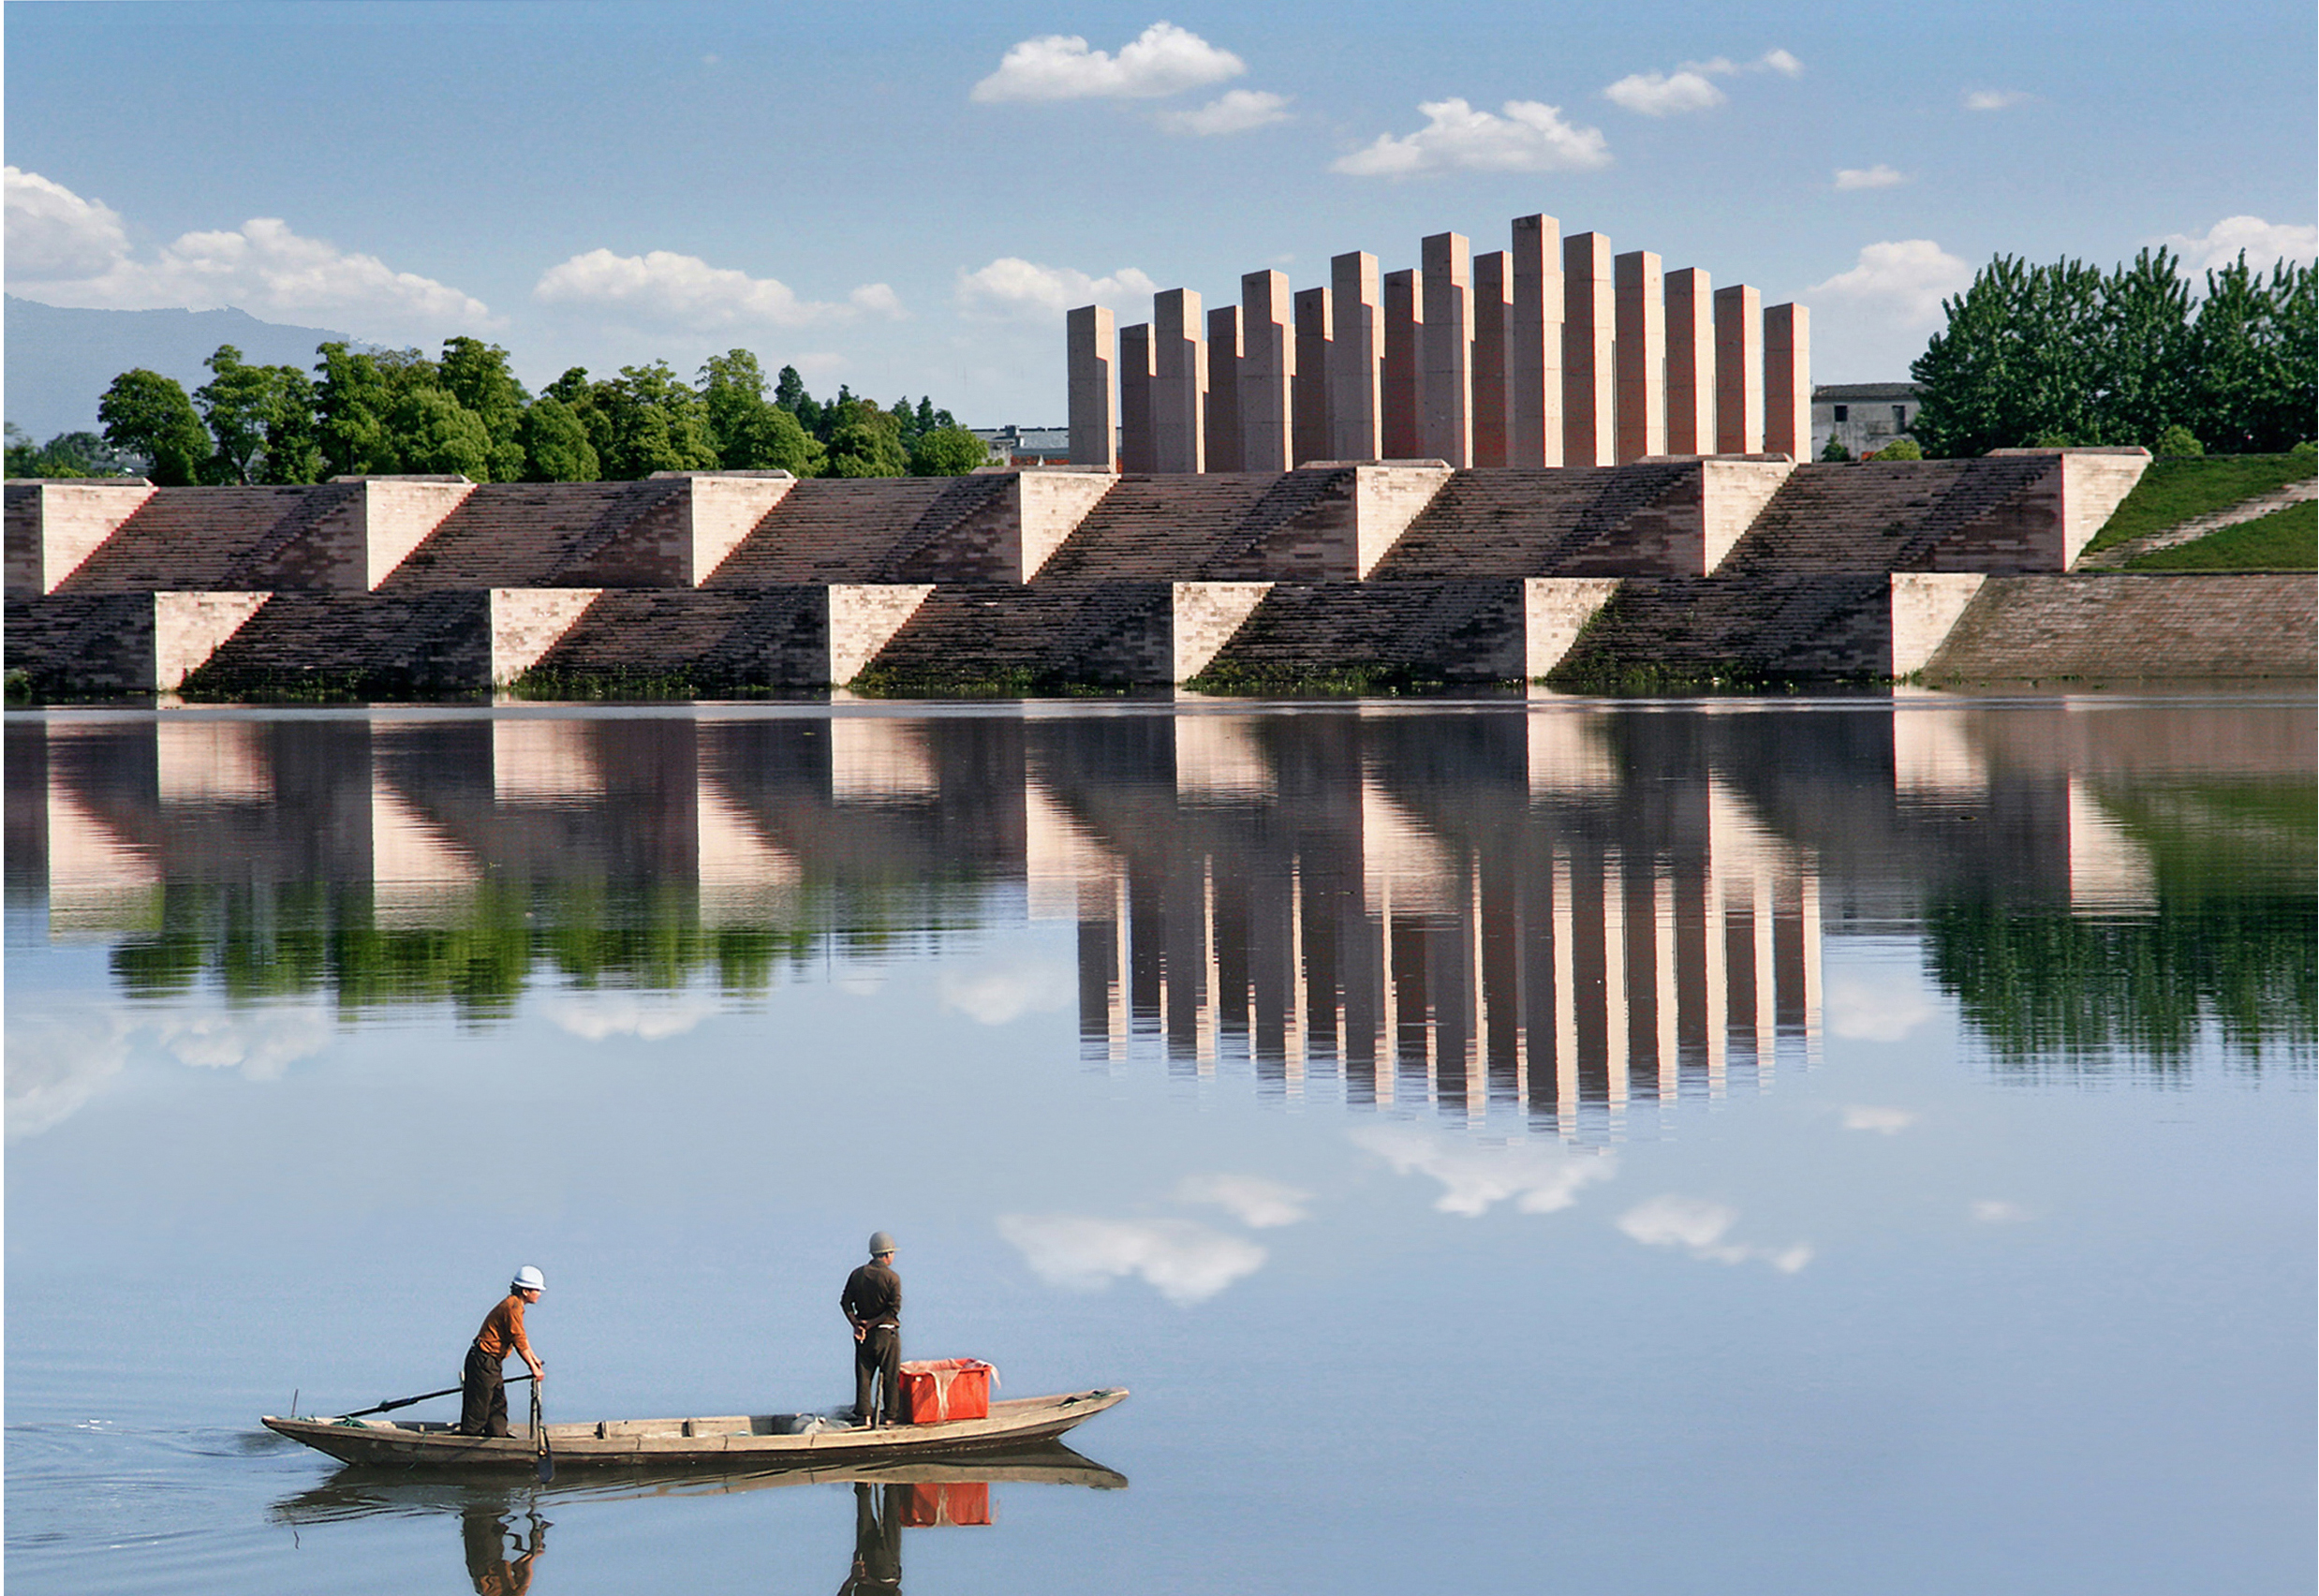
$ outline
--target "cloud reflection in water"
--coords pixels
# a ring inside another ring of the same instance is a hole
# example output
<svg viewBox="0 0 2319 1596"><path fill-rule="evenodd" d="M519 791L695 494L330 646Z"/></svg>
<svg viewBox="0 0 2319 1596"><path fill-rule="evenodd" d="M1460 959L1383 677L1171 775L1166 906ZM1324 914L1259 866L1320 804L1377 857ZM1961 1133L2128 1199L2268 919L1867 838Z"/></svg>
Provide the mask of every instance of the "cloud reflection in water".
<svg viewBox="0 0 2319 1596"><path fill-rule="evenodd" d="M1434 1205L1439 1211L1475 1218L1501 1201L1513 1200L1521 1213L1552 1213L1573 1206L1582 1188L1612 1177L1617 1168L1616 1154L1571 1151L1555 1143L1464 1143L1411 1127L1381 1125L1361 1128L1350 1133L1355 1144L1386 1158L1397 1174L1421 1173L1440 1182L1444 1190Z"/></svg>
<svg viewBox="0 0 2319 1596"><path fill-rule="evenodd" d="M1100 1290L1115 1278L1139 1276L1179 1307L1204 1301L1261 1266L1268 1257L1264 1248L1185 1219L1115 1220L1064 1215L1009 1215L997 1219L999 1234L1021 1252L1033 1272L1049 1284L1081 1293Z"/></svg>
<svg viewBox="0 0 2319 1596"><path fill-rule="evenodd" d="M1654 1198L1629 1210L1617 1221L1617 1227L1632 1238L1647 1246L1680 1247L1698 1259L1733 1264L1759 1259L1783 1273L1794 1274L1809 1263L1814 1251L1809 1244L1799 1243L1782 1249L1726 1243L1722 1239L1739 1218L1737 1211L1721 1204L1670 1194Z"/></svg>

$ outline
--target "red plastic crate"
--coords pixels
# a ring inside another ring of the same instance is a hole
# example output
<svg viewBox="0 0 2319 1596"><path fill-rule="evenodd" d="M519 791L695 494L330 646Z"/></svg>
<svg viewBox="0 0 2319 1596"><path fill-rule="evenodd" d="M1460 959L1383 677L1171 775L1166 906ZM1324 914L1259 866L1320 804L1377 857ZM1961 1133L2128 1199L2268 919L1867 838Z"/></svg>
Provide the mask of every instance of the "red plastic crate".
<svg viewBox="0 0 2319 1596"><path fill-rule="evenodd" d="M906 1420L911 1424L923 1424L953 1420L987 1418L989 1411L989 1390L994 1371L991 1365L971 1358L903 1362L900 1368Z"/></svg>
<svg viewBox="0 0 2319 1596"><path fill-rule="evenodd" d="M904 1505L901 1519L905 1527L986 1526L992 1523L988 1482L957 1482L938 1484L915 1483Z"/></svg>

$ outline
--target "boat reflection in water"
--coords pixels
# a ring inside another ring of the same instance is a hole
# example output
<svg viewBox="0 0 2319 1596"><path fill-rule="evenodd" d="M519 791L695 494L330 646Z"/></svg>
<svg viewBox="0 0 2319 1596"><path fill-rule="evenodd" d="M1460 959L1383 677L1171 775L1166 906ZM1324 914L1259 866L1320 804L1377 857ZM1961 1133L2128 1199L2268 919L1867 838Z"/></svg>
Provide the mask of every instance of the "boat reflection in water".
<svg viewBox="0 0 2319 1596"><path fill-rule="evenodd" d="M988 1525L996 1521L995 1485L1060 1485L1111 1491L1128 1486L1127 1477L1056 1441L950 1461L774 1470L723 1475L696 1469L570 1476L548 1486L510 1481L503 1472L457 1473L347 1466L324 1482L276 1502L269 1515L275 1523L302 1529L373 1516L458 1515L467 1573L479 1596L512 1596L532 1587L557 1503L601 1502L645 1498L723 1495L795 1485L851 1485L856 1540L841 1593L899 1590L904 1530Z"/></svg>

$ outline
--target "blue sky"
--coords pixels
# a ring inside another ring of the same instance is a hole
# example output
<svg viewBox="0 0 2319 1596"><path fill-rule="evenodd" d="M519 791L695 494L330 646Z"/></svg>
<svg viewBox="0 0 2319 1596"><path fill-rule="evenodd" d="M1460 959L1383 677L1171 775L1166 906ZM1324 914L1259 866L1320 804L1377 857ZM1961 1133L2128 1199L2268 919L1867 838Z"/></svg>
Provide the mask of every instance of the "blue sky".
<svg viewBox="0 0 2319 1596"><path fill-rule="evenodd" d="M705 355L736 346L881 399L929 392L972 425L1063 419L1062 310L1096 297L1142 320L1154 288L1189 287L1223 303L1246 271L1278 265L1299 288L1324 281L1329 255L1366 248L1389 270L1414 264L1421 236L1450 229L1501 248L1511 216L1543 210L1579 229L1813 306L1819 380L1898 378L1938 319L1937 302L1996 252L2111 262L2164 241L2193 259L2314 250L2314 14L2287 4L1606 7L1268 5L802 7L709 4L13 4L6 10L7 290L59 305L219 307L429 348L457 332L505 344L526 382L661 357L689 376Z"/></svg>

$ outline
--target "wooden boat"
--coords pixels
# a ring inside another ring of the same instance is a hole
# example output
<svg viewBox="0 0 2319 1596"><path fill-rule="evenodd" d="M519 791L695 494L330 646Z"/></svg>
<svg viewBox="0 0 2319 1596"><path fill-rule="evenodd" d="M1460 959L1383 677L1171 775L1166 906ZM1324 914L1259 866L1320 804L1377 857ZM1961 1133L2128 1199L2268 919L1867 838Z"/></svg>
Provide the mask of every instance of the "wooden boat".
<svg viewBox="0 0 2319 1596"><path fill-rule="evenodd" d="M544 1505L569 1500L603 1500L732 1494L796 1485L847 1484L904 1485L965 1484L1063 1485L1102 1490L1127 1489L1129 1478L1053 1440L934 1458L894 1457L827 1461L810 1456L762 1464L733 1458L714 1465L639 1463L618 1469L559 1472L556 1484L542 1486L502 1467L476 1469L453 1466L419 1470L364 1465L346 1465L321 1483L276 1502L269 1515L279 1524L312 1525L372 1516Z"/></svg>
<svg viewBox="0 0 2319 1596"><path fill-rule="evenodd" d="M1128 1397L1125 1388L1106 1388L1071 1394L992 1401L987 1418L875 1427L831 1424L817 1414L746 1415L547 1424L544 1434L557 1467L716 1466L731 1470L789 1463L921 1459L1002 1449L1056 1437ZM460 1435L456 1424L347 1418L267 1417L264 1426L347 1463L435 1468L532 1470L539 1449L527 1424L503 1439Z"/></svg>

